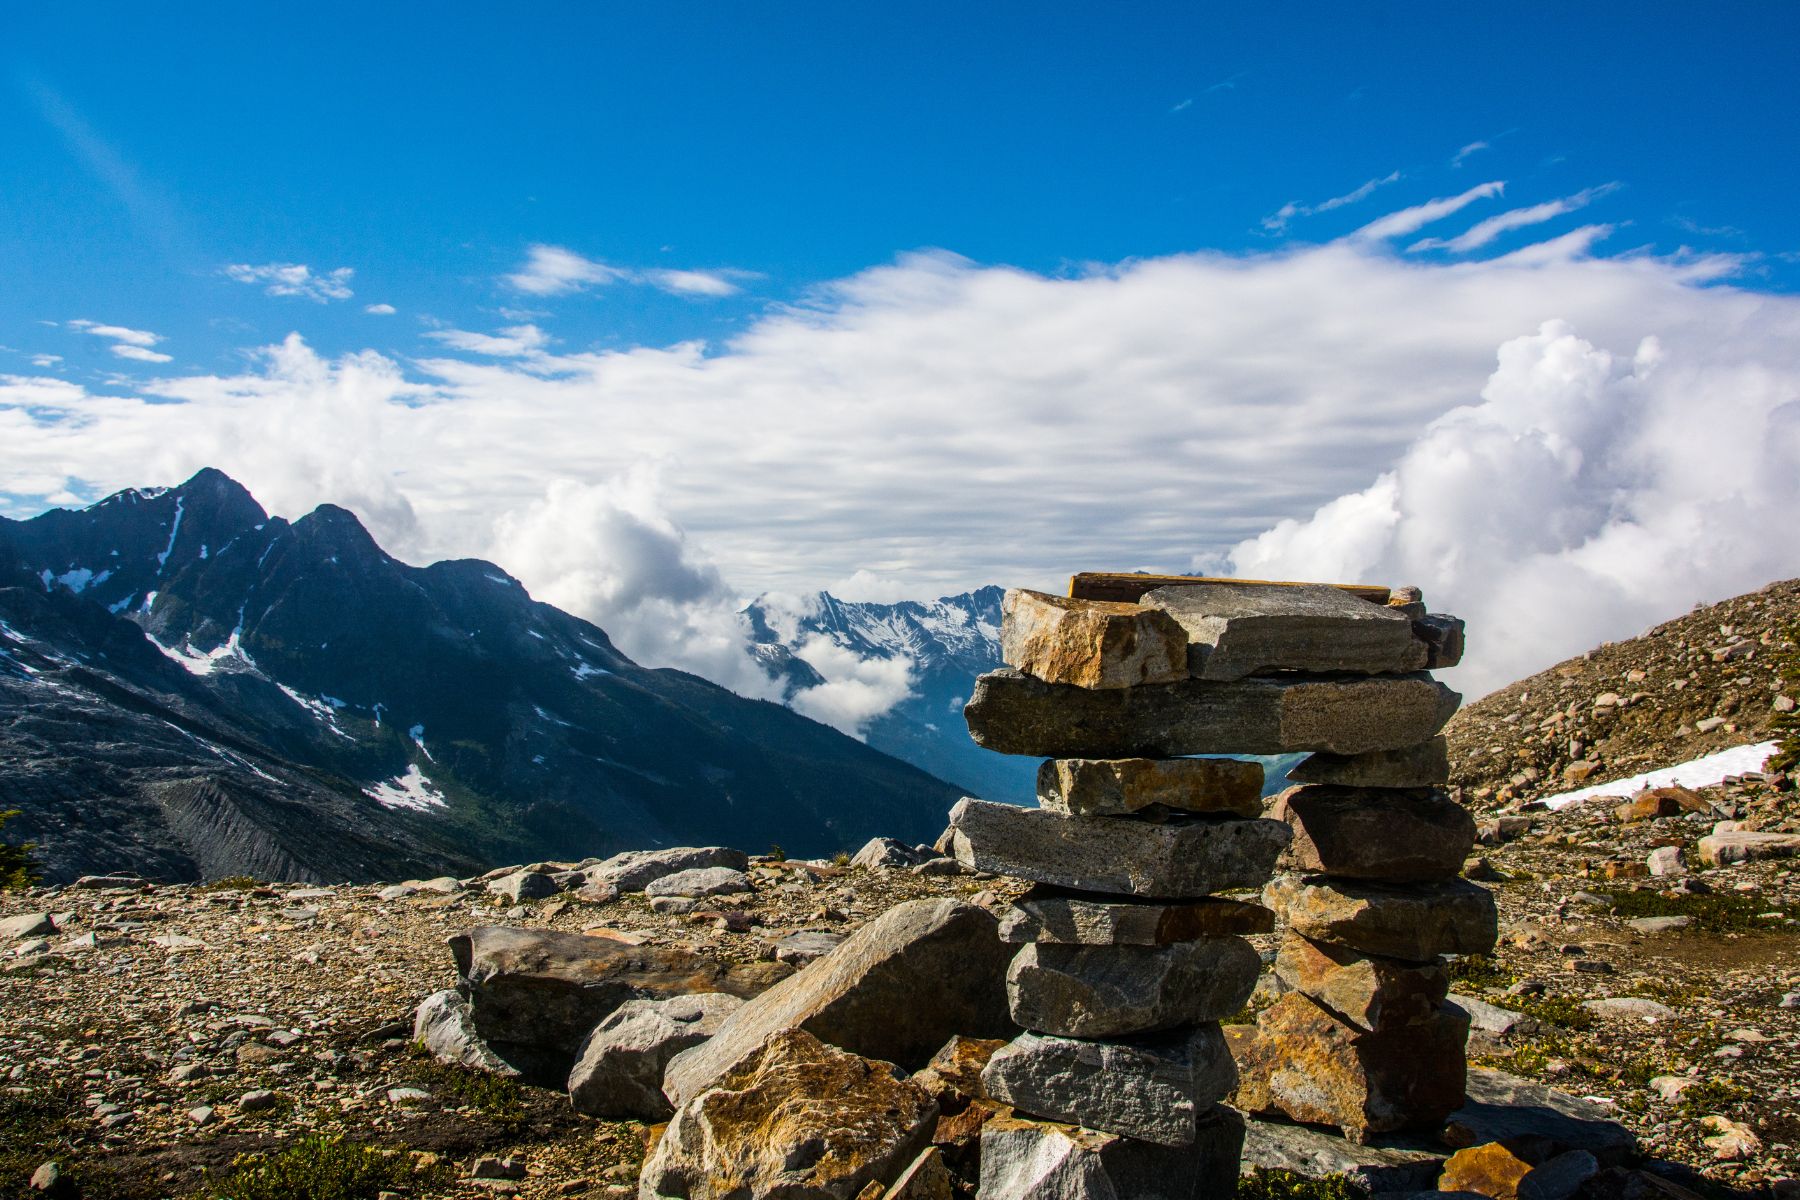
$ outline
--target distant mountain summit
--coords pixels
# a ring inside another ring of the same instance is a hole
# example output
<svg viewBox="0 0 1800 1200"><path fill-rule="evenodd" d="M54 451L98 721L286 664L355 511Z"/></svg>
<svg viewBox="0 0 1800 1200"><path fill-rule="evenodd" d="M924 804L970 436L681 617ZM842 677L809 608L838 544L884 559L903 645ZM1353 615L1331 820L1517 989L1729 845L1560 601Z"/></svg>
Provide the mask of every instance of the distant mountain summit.
<svg viewBox="0 0 1800 1200"><path fill-rule="evenodd" d="M1001 667L1000 635L1002 587L989 586L927 602L910 601L888 604L844 601L822 591L805 598L794 611L761 597L745 610L755 650L768 673L785 682L788 698L827 681L804 657L809 640L822 638L862 659L908 659L913 665L912 694L870 723L865 734L870 745L989 799L1033 804L1037 762L984 750L970 739L961 713L978 675Z"/></svg>
<svg viewBox="0 0 1800 1200"><path fill-rule="evenodd" d="M935 836L959 791L934 777L776 704L745 699L692 675L634 664L595 626L533 599L496 565L469 559L413 568L384 553L352 513L328 504L293 522L268 516L243 486L208 468L177 488L125 490L88 508L0 522L0 804L24 810L15 827L39 845L54 880L86 871L128 869L175 880L243 872L270 878L377 878L686 841L829 854L878 833L922 841Z"/></svg>

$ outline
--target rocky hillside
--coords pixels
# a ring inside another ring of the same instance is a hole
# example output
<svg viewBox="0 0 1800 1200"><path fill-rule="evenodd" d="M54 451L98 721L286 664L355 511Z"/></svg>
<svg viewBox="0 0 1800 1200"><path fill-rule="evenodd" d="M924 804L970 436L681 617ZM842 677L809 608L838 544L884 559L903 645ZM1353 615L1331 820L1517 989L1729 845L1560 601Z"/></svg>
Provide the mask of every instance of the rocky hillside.
<svg viewBox="0 0 1800 1200"><path fill-rule="evenodd" d="M1628 640L1611 642L1502 689L1461 710L1447 727L1454 777L1473 807L1489 807L1636 775L1727 748L1770 739L1770 722L1800 699L1800 678L1783 675L1782 659L1793 652L1800 625L1800 580L1789 580L1694 611Z"/></svg>
<svg viewBox="0 0 1800 1200"><path fill-rule="evenodd" d="M468 559L415 568L384 553L349 511L326 505L293 522L268 516L242 486L210 469L174 489L125 491L89 508L0 523L0 794L22 813L8 830L36 842L50 880L124 867L165 881L234 875L332 881L465 871L494 862L697 841L784 846L798 853L831 853L881 833L934 837L958 789L778 704L747 700L688 673L643 668L618 651L599 628L540 602L493 564Z"/></svg>

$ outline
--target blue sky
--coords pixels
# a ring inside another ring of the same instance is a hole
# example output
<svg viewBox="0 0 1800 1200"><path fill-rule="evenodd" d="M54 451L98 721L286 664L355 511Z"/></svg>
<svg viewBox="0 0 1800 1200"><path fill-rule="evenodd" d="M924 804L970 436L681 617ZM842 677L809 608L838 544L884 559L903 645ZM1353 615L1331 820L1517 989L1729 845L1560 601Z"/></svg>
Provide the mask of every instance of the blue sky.
<svg viewBox="0 0 1800 1200"><path fill-rule="evenodd" d="M1800 243L1792 114L1800 107L1800 8L1771 4L1413 5L517 5L319 5L293 11L235 4L12 6L1 22L0 258L10 284L0 302L5 344L93 368L118 366L101 343L34 330L37 321L82 318L159 333L175 368L225 366L241 345L299 329L320 349L418 348L422 320L474 327L532 306L497 282L538 242L630 269L734 269L735 298L669 297L650 287L619 288L555 310L553 333L575 347L722 337L765 305L920 247L1052 273L1072 264L1335 236L1382 212L1500 178L1508 192L1478 215L1616 186L1560 227L1591 217L1617 224L1612 249L1693 247L1759 254L1757 285L1791 290ZM277 264L352 270L347 301L318 305L230 281L224 266ZM1261 221L1288 203L1312 207L1399 172L1362 200L1266 230ZM361 310L383 302L399 310L382 328ZM1540 226L1498 239L1495 251L1545 230Z"/></svg>
<svg viewBox="0 0 1800 1200"><path fill-rule="evenodd" d="M14 517L220 466L288 517L328 500L352 508L401 557L490 556L550 600L598 621L641 660L687 666L752 694L763 687L731 614L754 593L924 598L990 582L1055 586L1070 570L1149 567L1415 583L1490 634L1480 687L1787 573L1800 558L1800 215L1793 113L1800 110L1800 7L1789 4L911 4L242 5L8 5L0 27L0 512ZM847 713L880 710L841 663Z"/></svg>

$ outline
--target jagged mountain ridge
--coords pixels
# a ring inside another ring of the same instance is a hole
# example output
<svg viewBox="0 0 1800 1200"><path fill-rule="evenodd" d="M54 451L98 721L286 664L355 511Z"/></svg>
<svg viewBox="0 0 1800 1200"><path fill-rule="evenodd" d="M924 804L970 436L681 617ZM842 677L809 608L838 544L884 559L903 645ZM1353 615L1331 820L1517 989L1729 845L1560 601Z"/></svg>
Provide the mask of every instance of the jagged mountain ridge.
<svg viewBox="0 0 1800 1200"><path fill-rule="evenodd" d="M326 505L293 522L268 516L244 488L209 469L175 489L124 491L89 508L0 523L0 787L54 874L132 866L171 879L244 872L294 878L362 878L689 841L831 853L879 832L920 840L935 836L956 789L779 705L745 699L689 674L634 664L595 626L534 600L496 565L468 559L412 568L384 553L349 511Z"/></svg>
<svg viewBox="0 0 1800 1200"><path fill-rule="evenodd" d="M787 685L787 698L826 681L802 656L807 639L823 638L863 659L908 659L912 664L912 693L868 724L867 743L986 798L1032 804L1037 760L997 754L977 746L968 736L961 712L978 675L999 668L1002 587L992 585L930 601L883 603L845 601L822 591L803 598L797 606L761 597L745 610L753 645L767 670Z"/></svg>

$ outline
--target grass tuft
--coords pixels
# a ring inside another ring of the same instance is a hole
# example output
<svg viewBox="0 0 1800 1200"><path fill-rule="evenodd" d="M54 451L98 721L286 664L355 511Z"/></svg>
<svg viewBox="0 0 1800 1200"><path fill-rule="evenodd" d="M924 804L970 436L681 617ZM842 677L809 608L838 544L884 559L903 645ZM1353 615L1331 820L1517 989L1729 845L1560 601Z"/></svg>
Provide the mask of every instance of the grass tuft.
<svg viewBox="0 0 1800 1200"><path fill-rule="evenodd" d="M376 1200L382 1192L410 1193L423 1184L442 1182L416 1170L403 1153L375 1149L338 1136L314 1135L303 1138L277 1152L239 1156L223 1179L209 1180L202 1193L213 1200Z"/></svg>
<svg viewBox="0 0 1800 1200"><path fill-rule="evenodd" d="M1369 1193L1341 1174L1313 1178L1288 1170L1259 1167L1241 1176L1236 1191L1236 1200L1367 1200Z"/></svg>
<svg viewBox="0 0 1800 1200"><path fill-rule="evenodd" d="M1652 889L1614 891L1606 894L1615 915L1623 919L1660 916L1687 916L1692 920L1689 929L1713 933L1733 933L1767 931L1770 923L1757 917L1769 907L1760 893L1734 893L1668 894Z"/></svg>

